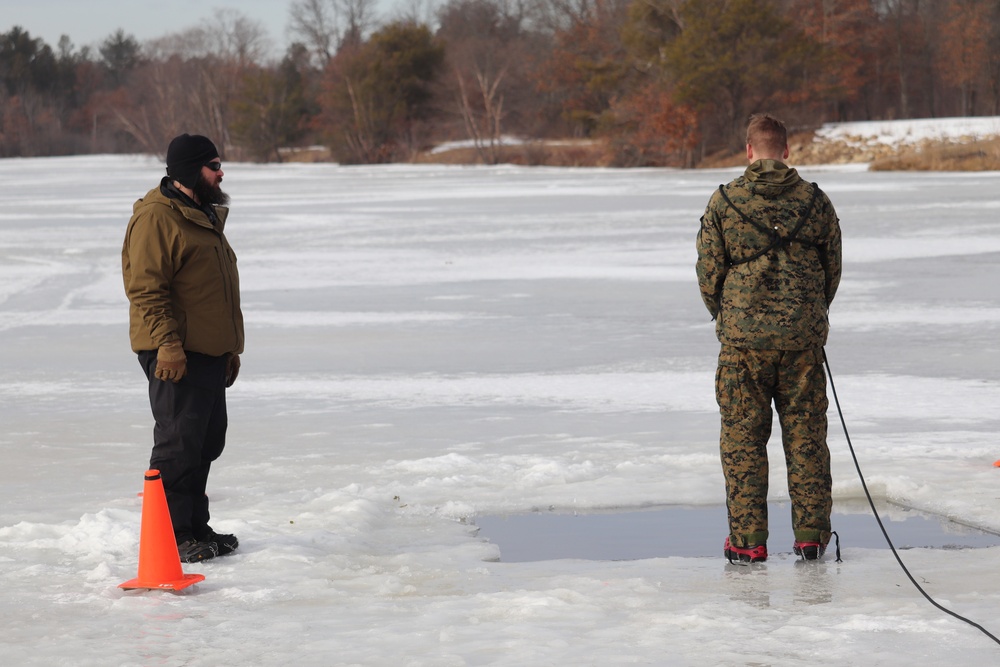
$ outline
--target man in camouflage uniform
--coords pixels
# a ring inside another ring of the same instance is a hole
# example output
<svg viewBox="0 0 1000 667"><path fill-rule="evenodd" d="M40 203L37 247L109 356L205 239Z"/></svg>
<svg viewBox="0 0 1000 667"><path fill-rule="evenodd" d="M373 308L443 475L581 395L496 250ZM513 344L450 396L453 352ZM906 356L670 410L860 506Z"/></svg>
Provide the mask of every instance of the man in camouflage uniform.
<svg viewBox="0 0 1000 667"><path fill-rule="evenodd" d="M728 559L750 562L766 561L768 468L766 447L772 428L772 400L778 414L787 469L796 554L810 561L821 557L831 537L831 479L826 416L828 403L822 351L828 336L828 311L841 277L841 234L835 209L825 194L782 161L788 158L787 133L781 121L764 113L750 117L746 147L749 166L743 175L715 191L702 218L697 243L697 272L702 298L714 320L721 347L716 378L716 395L721 414L721 456L726 485L729 531L723 551Z"/></svg>

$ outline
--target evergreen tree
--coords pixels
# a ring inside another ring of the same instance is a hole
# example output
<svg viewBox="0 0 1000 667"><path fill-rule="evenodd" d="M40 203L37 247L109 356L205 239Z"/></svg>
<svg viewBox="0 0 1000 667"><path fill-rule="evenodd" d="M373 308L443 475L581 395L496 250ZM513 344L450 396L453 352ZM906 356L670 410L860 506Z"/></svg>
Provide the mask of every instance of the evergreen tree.
<svg viewBox="0 0 1000 667"><path fill-rule="evenodd" d="M124 84L129 73L141 63L140 46L134 37L125 33L123 29L119 29L103 41L99 48L102 62L109 77L112 87L116 88Z"/></svg>
<svg viewBox="0 0 1000 667"><path fill-rule="evenodd" d="M280 149L292 145L302 135L311 114L305 95L303 76L298 68L294 44L293 49L283 60L277 68L257 67L244 73L240 91L234 103L233 137L246 155L260 161L282 161Z"/></svg>
<svg viewBox="0 0 1000 667"><path fill-rule="evenodd" d="M821 45L807 37L792 21L781 14L776 0L701 0L684 4L682 12L683 28L677 38L665 46L666 65L676 86L674 99L697 110L701 117L704 137L715 138L707 148L737 148L743 144L743 132L747 117L754 112L771 109L780 112L809 99L822 67L823 50Z"/></svg>
<svg viewBox="0 0 1000 667"><path fill-rule="evenodd" d="M391 24L375 32L369 40L354 48L344 47L332 60L327 70L326 90L322 100L323 112L320 120L331 140L331 147L338 160L349 162L374 163L409 157L420 146L422 126L432 113L432 84L440 72L445 51L426 25L405 21Z"/></svg>

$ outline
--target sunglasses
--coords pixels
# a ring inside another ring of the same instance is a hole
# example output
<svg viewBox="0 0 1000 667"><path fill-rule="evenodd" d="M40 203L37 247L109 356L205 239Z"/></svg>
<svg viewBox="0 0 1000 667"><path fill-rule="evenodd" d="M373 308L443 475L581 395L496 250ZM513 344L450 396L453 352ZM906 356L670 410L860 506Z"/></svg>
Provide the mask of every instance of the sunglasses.
<svg viewBox="0 0 1000 667"><path fill-rule="evenodd" d="M221 170L222 166L221 161L217 160L216 161L210 162L204 165L212 171L217 172Z"/></svg>

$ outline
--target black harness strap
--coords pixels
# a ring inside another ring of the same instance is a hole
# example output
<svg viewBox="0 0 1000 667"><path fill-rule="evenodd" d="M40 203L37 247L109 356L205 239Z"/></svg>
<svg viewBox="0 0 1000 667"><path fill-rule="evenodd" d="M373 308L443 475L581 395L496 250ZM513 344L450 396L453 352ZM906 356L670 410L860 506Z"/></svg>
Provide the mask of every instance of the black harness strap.
<svg viewBox="0 0 1000 667"><path fill-rule="evenodd" d="M811 241L801 240L796 237L806 222L814 207L820 191L816 183L811 183L812 191L809 203L803 211L794 227L787 237L782 237L778 232L751 218L733 204L727 195L723 185L719 185L719 191L727 205L739 215L742 220L768 235L771 240L766 247L748 257L735 260L730 256L728 248L725 248L725 256L730 267L752 261L764 255L773 250L795 242L815 248L819 245Z"/></svg>

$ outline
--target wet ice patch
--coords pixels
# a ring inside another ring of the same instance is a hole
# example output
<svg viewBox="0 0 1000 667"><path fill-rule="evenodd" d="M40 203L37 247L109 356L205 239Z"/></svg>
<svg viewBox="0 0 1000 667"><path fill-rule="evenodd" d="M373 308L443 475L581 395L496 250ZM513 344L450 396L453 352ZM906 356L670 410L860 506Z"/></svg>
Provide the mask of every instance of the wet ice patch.
<svg viewBox="0 0 1000 667"><path fill-rule="evenodd" d="M630 511L557 512L553 511L475 517L474 522L480 529L479 535L499 548L501 562L520 562L561 559L620 560L678 557L722 557L722 545L728 530L725 507L721 506L701 507L671 506ZM908 508L893 506L879 515L896 549L925 548L954 549L1000 546L1000 535ZM848 513L835 504L832 524L844 548L889 549L888 545L872 513L854 505ZM790 554L794 540L789 523L789 505L769 504L769 555ZM831 543L828 553L830 559L835 545Z"/></svg>

